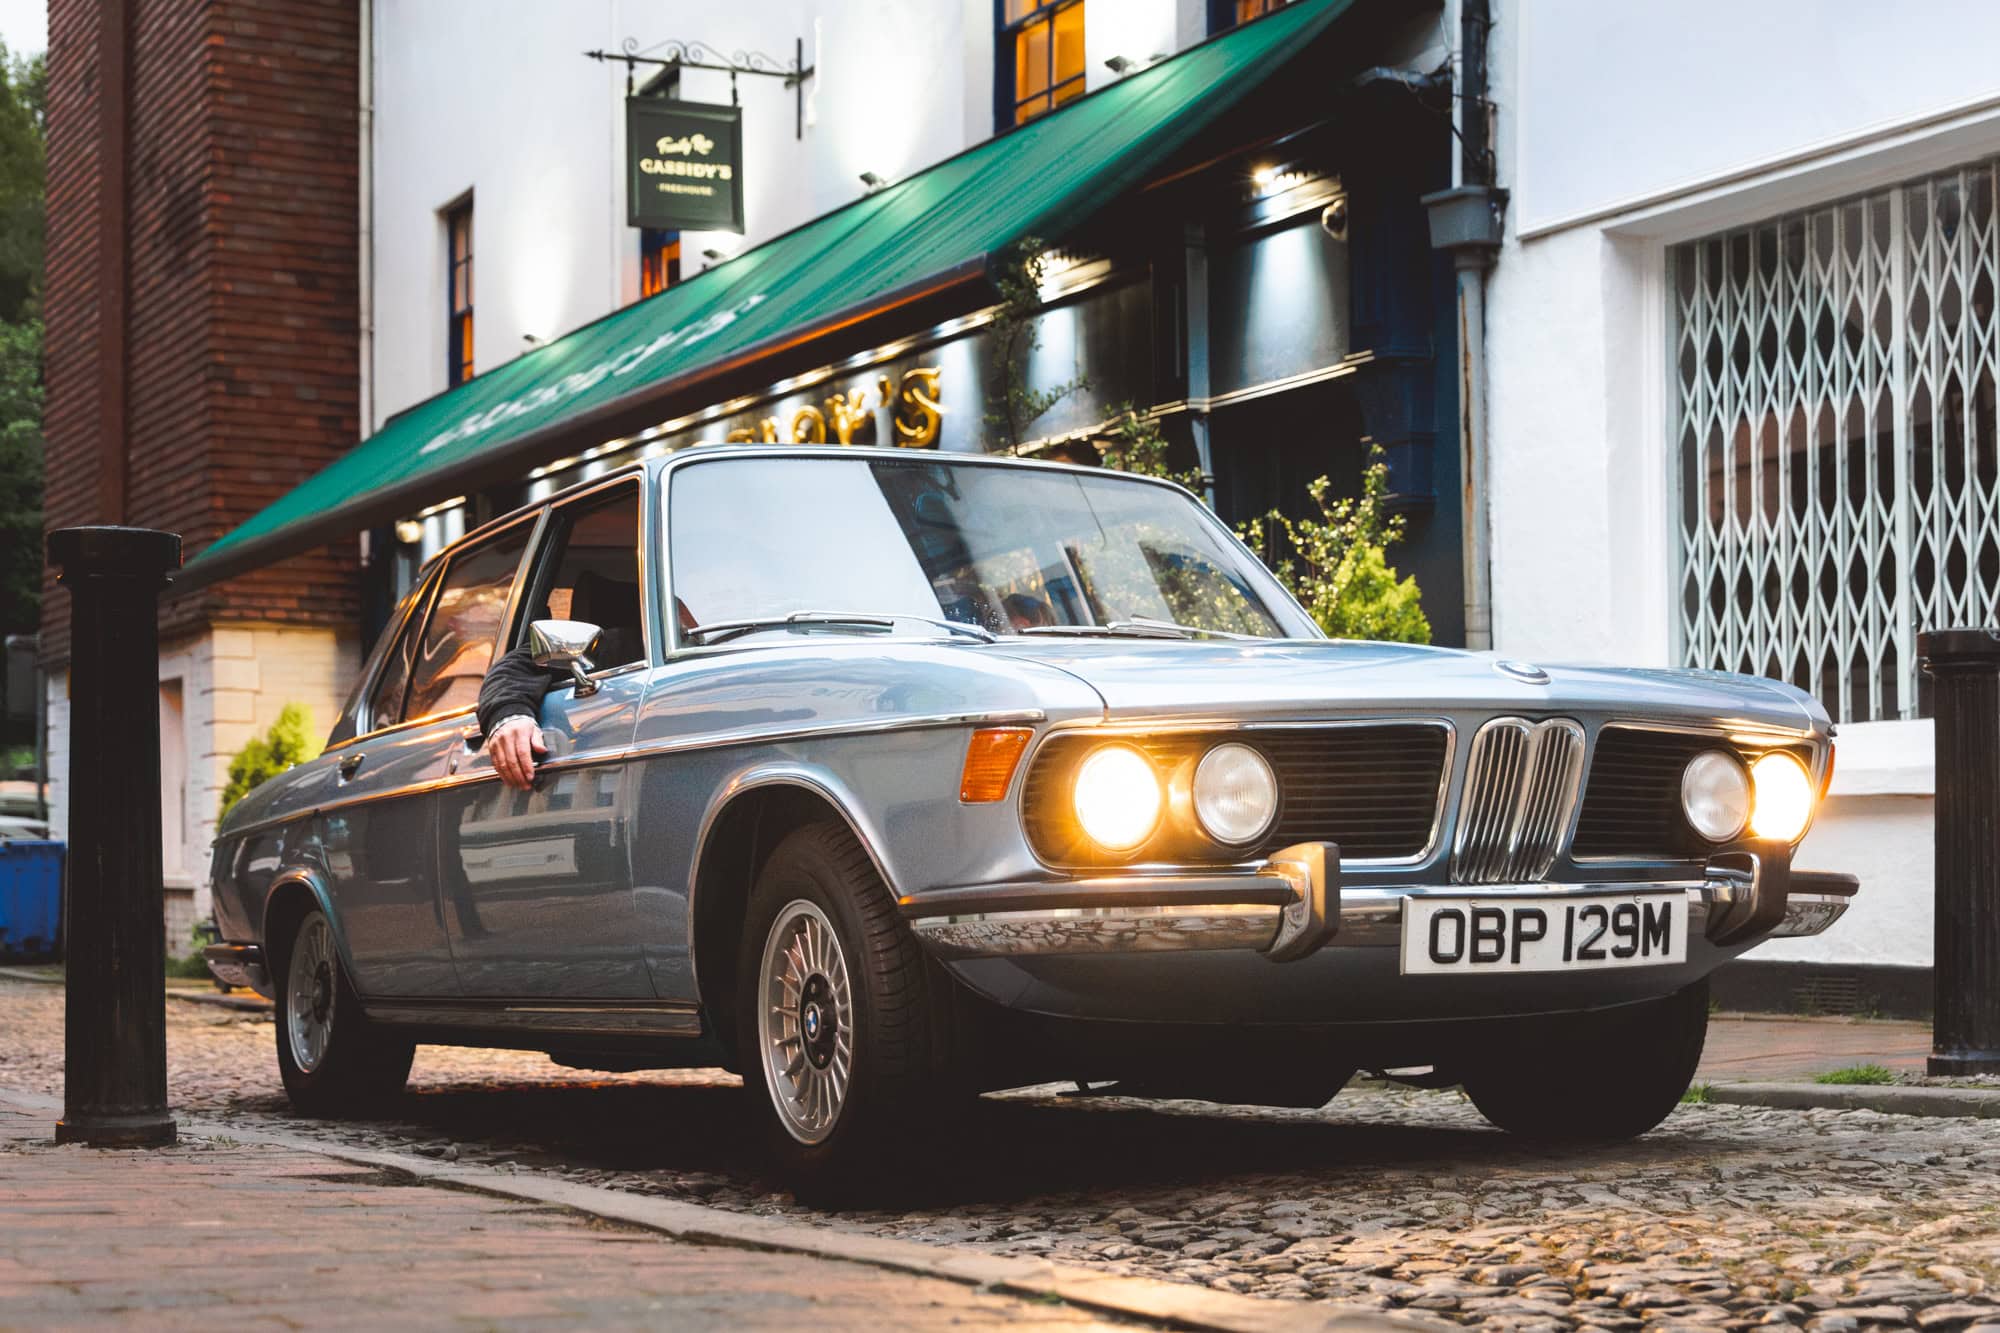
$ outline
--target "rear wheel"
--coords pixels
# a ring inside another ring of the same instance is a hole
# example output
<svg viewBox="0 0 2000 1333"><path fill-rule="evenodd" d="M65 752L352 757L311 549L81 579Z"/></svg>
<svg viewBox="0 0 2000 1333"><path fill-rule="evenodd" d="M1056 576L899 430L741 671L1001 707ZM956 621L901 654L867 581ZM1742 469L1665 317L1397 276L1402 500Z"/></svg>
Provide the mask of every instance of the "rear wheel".
<svg viewBox="0 0 2000 1333"><path fill-rule="evenodd" d="M933 1099L930 997L922 955L864 849L842 824L818 823L794 831L771 853L752 890L739 965L738 1030L745 1082L763 1120L767 1147L780 1172L803 1200L838 1202L892 1193L909 1145L925 1129L926 1109Z"/></svg>
<svg viewBox="0 0 2000 1333"><path fill-rule="evenodd" d="M1462 1083L1467 1094L1487 1120L1506 1131L1533 1138L1621 1140L1643 1134L1667 1118L1689 1087L1702 1055L1708 1017L1708 986L1705 979L1669 996L1601 1013L1554 1019L1467 1072Z"/></svg>
<svg viewBox="0 0 2000 1333"><path fill-rule="evenodd" d="M414 1044L368 1021L340 960L330 921L316 907L301 917L291 935L276 993L276 1034L278 1065L287 1095L295 1109L309 1116L347 1116L376 1107L404 1088L413 1059Z"/></svg>

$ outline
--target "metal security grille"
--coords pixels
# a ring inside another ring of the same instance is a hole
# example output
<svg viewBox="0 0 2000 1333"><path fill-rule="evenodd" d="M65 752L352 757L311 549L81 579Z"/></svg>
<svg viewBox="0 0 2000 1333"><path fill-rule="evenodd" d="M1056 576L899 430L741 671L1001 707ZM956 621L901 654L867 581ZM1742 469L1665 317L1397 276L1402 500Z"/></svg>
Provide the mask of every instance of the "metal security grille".
<svg viewBox="0 0 2000 1333"><path fill-rule="evenodd" d="M1585 753L1584 730L1569 719L1551 719L1536 723L1518 717L1501 717L1485 723L1473 739L1459 808L1451 871L1454 884L1496 884L1538 880L1547 874L1560 848L1575 809Z"/></svg>
<svg viewBox="0 0 2000 1333"><path fill-rule="evenodd" d="M2000 586L2000 492L1996 492L1995 379L2000 350L1995 305L2000 265L1995 222L1996 162L1990 161L1674 247L1669 255L1679 487L1681 651L1687 665L1774 675L1814 692L1838 721L1918 716L1915 633L1924 627L1992 622Z"/></svg>

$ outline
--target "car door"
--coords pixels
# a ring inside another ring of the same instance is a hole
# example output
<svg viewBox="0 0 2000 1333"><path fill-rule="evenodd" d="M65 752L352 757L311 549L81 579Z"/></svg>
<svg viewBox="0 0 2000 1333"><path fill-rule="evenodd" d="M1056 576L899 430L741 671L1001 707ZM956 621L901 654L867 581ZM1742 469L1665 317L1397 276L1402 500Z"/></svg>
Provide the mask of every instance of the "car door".
<svg viewBox="0 0 2000 1333"><path fill-rule="evenodd" d="M540 721L549 751L530 792L502 785L484 751L467 748L456 759L456 777L439 793L438 842L445 922L465 995L487 999L644 1000L654 995L640 947L630 867L631 801L626 760L650 659L641 592L640 485L630 476L553 506L514 625L513 642L521 642L533 618L584 620L602 629L588 692L560 683L545 698Z"/></svg>
<svg viewBox="0 0 2000 1333"><path fill-rule="evenodd" d="M358 991L370 997L449 997L458 994L458 984L437 900L428 787L443 776L458 724L450 720L406 720L405 706L418 645L439 580L433 572L385 632L386 648L374 662L359 716L359 733L339 740L319 762L334 767L333 790L319 810L320 836L335 912Z"/></svg>

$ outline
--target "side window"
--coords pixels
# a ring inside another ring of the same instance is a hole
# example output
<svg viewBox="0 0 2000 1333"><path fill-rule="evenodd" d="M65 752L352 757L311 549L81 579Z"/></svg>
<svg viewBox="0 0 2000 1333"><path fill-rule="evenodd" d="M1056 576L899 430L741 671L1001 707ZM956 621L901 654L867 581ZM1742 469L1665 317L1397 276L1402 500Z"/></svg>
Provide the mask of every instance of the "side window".
<svg viewBox="0 0 2000 1333"><path fill-rule="evenodd" d="M597 669L606 670L641 662L645 659L642 592L637 547L640 530L640 493L637 484L620 484L607 494L589 497L556 509L551 515L547 552L523 621L542 618L573 620L597 624L602 632L593 662Z"/></svg>
<svg viewBox="0 0 2000 1333"><path fill-rule="evenodd" d="M368 703L368 728L373 730L394 725L403 720L403 705L412 667L416 641L422 622L421 612L410 616L402 626L396 641L385 658Z"/></svg>
<svg viewBox="0 0 2000 1333"><path fill-rule="evenodd" d="M474 705L491 661L519 564L532 525L522 521L488 542L452 558L418 644L404 717L414 719Z"/></svg>

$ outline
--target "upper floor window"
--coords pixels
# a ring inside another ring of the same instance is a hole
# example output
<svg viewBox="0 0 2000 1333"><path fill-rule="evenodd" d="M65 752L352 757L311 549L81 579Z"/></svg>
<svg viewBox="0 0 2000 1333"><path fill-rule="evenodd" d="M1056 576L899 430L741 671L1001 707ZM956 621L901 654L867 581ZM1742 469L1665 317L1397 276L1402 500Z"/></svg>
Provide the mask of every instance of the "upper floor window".
<svg viewBox="0 0 2000 1333"><path fill-rule="evenodd" d="M1255 19L1283 8L1293 0L1210 0L1210 32L1215 33Z"/></svg>
<svg viewBox="0 0 2000 1333"><path fill-rule="evenodd" d="M473 377L473 339L474 333L473 292L472 202L469 198L445 212L447 248L447 340L446 355L448 386L457 386Z"/></svg>
<svg viewBox="0 0 2000 1333"><path fill-rule="evenodd" d="M998 64L996 88L1012 90L1001 94L1001 128L1026 122L1085 92L1085 0L1000 0L1000 29L996 42Z"/></svg>
<svg viewBox="0 0 2000 1333"><path fill-rule="evenodd" d="M640 298L653 296L679 283L681 279L681 241L679 231L644 228L641 234Z"/></svg>

